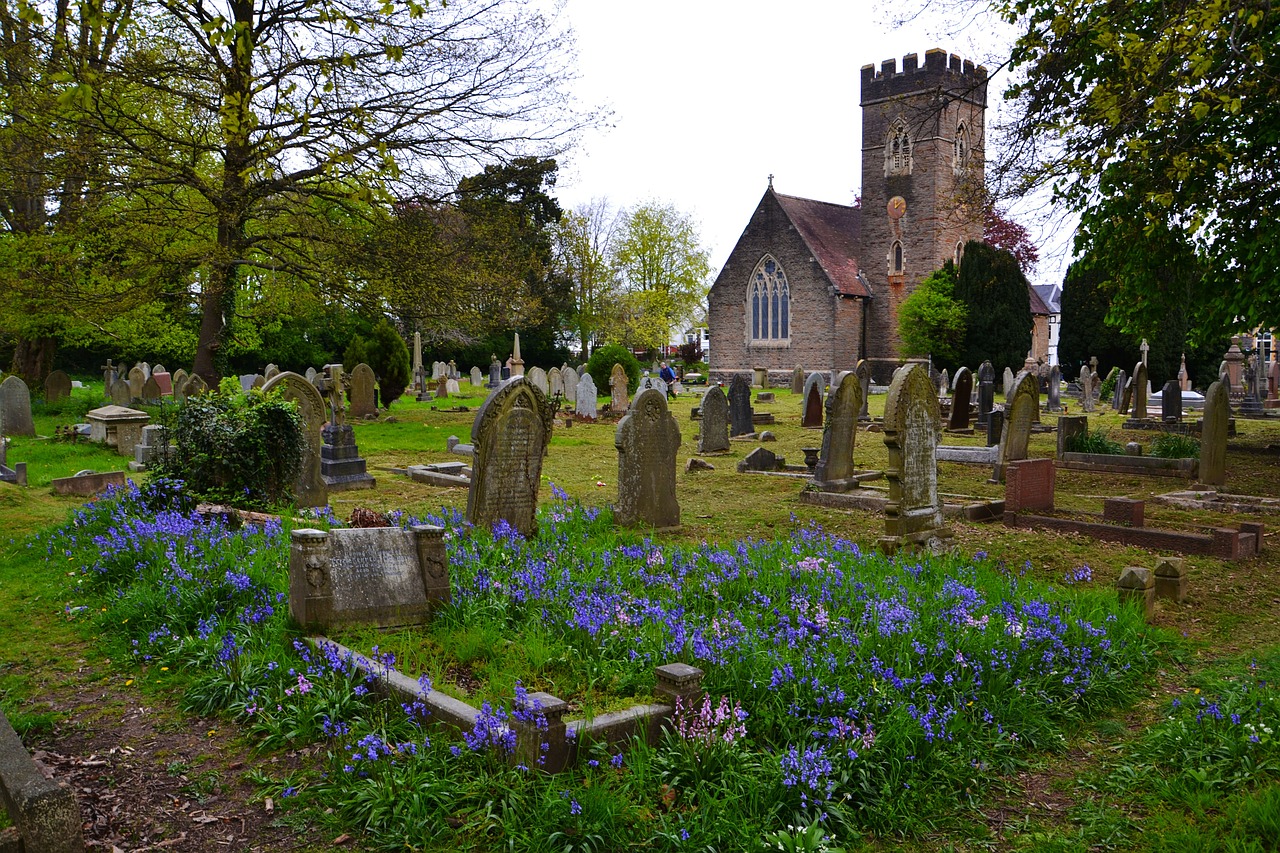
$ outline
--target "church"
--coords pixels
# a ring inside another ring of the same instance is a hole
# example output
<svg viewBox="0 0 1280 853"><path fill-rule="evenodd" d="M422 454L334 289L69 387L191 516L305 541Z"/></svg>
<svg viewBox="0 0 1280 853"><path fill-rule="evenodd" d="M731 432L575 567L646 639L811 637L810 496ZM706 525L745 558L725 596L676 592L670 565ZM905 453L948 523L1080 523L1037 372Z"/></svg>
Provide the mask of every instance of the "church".
<svg viewBox="0 0 1280 853"><path fill-rule="evenodd" d="M762 367L770 371L771 381L784 381L798 364L808 371L847 370L867 358L877 382L886 383L899 362L897 308L922 280L949 259L959 261L964 242L983 238L983 214L974 189L983 186L987 69L938 49L927 51L921 66L915 53L906 56L899 71L895 59L861 68L862 148L862 204L850 206L784 195L769 185L709 292L710 370L713 380L727 380L732 374Z"/></svg>

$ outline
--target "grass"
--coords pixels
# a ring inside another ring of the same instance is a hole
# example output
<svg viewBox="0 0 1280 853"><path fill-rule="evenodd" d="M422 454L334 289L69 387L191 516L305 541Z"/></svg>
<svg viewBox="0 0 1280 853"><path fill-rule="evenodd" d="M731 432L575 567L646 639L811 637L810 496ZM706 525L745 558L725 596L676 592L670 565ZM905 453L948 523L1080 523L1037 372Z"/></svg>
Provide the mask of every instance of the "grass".
<svg viewBox="0 0 1280 853"><path fill-rule="evenodd" d="M1170 724L1170 701L1199 687L1204 697L1229 695L1255 658L1268 667L1278 642L1272 601L1280 597L1280 559L1274 548L1243 565L1192 557L1192 594L1186 605L1161 605L1153 648L1142 656L1152 668L1121 707L1107 713L1096 707L1060 730L1062 741L990 768L976 790L1039 791L1062 807L1042 813L1031 804L1042 797L1014 797L1011 820L989 821L996 802L986 794L940 810L924 800L882 807L889 832L855 813L832 824L842 846L980 846L1073 849L1093 845L1152 849L1274 849L1277 790L1270 767L1250 769L1240 786L1183 782L1160 795L1153 780L1193 763L1154 749L1149 738ZM263 780L265 786L303 789L287 819L333 807L332 819L368 827L367 839L390 838L408 813L437 828L403 841L429 849L537 846L557 831L567 847L603 849L646 836L654 848L679 848L683 831L705 846L746 850L782 818L775 806L795 802L773 794L743 806L736 827L711 820L731 798L778 791L781 767L739 751L732 758L746 769L725 775L671 744L652 752L638 751L621 772L602 762L569 780L540 783L468 752L459 760L434 740L420 763L387 764L394 756L380 754L377 769L357 785L322 784L306 773ZM126 643L86 644L85 637L114 636L105 620L66 620L65 607L83 601L57 559L46 563L43 545L26 549L29 534L64 520L79 502L50 495L49 478L128 462L94 447L36 439L14 439L9 460L31 462L32 487L0 486L0 631L14 651L0 675L0 704L34 736L52 722L38 697L49 685L75 678L75 660L112 658L164 703L173 692L208 693L214 680L193 673L216 670L223 634L170 653L194 656L191 676L170 671L155 685L158 661L130 662ZM594 713L640 698L648 686L591 682L587 668L528 627L505 620L496 628L474 615L418 633L351 635L364 648L399 648L405 669L426 672L442 690L451 672L470 674L469 700L510 698L516 678L572 698ZM686 395L672 406L684 435L678 480L684 526L656 543L664 552L750 538L787 540L811 522L869 549L884 527L876 514L814 509L798 504L796 480L735 474L735 463L756 445L736 442L728 454L710 458L716 471L684 474L697 424L687 416L695 398ZM453 433L466 442L480 395L469 396L470 414L433 411L429 403L397 402L394 423L359 422L356 437L380 484L377 491L335 494L334 509L344 518L353 506L435 513L465 506L465 491L425 487L389 473L389 466L448 459L444 440ZM1109 596L1108 585L1124 565L1152 565L1153 554L1075 537L956 523L956 546L961 553L984 551L1033 583L1057 586L1068 601ZM557 428L543 469L547 479L587 506L604 506L617 488L612 424ZM1280 457L1266 449L1280 437L1276 424L1240 420L1228 454L1229 492L1273 495ZM1058 472L1058 506L1096 513L1105 494L1147 498L1182 485L1157 478ZM777 389L777 403L756 406L777 415L775 451L798 463L819 434L799 429L799 399ZM983 497L1001 494L979 467L945 463L939 469L941 492ZM1190 527L1222 526L1235 520L1210 512L1175 510L1148 502L1148 524ZM323 716L275 719L267 738L323 738ZM411 733L383 712L369 711L349 742L378 733L382 743ZM860 468L882 468L888 459L879 435L859 432L854 456ZM780 713L775 710L747 719L752 743L777 745ZM337 707L352 702L351 683L317 677L311 695ZM1119 440L1151 441L1151 434L1125 432L1120 417L1104 412L1090 421ZM37 431L46 436L78 412L36 412ZM279 697L289 687L248 666L244 678ZM233 631L248 660L265 666L268 649ZM1030 455L1052 456L1055 436L1035 434ZM1084 564L1092 568L1092 580L1067 589L1063 577ZM451 785L448 819L440 828L440 785ZM282 590L278 561L260 580L271 590ZM421 790L414 805L387 798L400 789ZM707 775L696 794L678 782L692 774ZM600 554L617 545L596 538L588 553ZM946 436L946 443L981 443L978 437ZM1203 741L1198 755L1215 755L1216 741ZM953 770L939 790L956 792ZM667 808L663 786L678 793ZM1233 778L1229 769L1205 781ZM885 398L872 397L873 415Z"/></svg>

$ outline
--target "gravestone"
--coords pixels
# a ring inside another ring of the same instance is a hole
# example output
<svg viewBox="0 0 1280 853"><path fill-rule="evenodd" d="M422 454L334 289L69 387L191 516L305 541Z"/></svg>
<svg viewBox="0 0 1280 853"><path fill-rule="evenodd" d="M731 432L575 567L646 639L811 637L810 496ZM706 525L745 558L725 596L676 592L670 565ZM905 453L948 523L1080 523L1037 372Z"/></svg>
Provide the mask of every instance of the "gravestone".
<svg viewBox="0 0 1280 853"><path fill-rule="evenodd" d="M1124 414L1126 410L1127 402L1125 394L1128 380L1127 373L1123 370L1119 370L1117 374L1115 386L1113 390L1113 394L1112 407L1117 413Z"/></svg>
<svg viewBox="0 0 1280 853"><path fill-rule="evenodd" d="M940 398L947 396L950 390L949 375L947 370L943 369L939 375L937 387L937 393Z"/></svg>
<svg viewBox="0 0 1280 853"><path fill-rule="evenodd" d="M989 422L991 412L994 407L994 368L990 361L986 360L980 366L978 370L978 410L976 422L977 427L986 427Z"/></svg>
<svg viewBox="0 0 1280 853"><path fill-rule="evenodd" d="M659 377L646 375L641 380L637 393L642 390L648 390L650 389L659 390L663 395L665 399L668 394L668 384Z"/></svg>
<svg viewBox="0 0 1280 853"><path fill-rule="evenodd" d="M433 382L441 378L443 374L444 368L443 362L437 361L433 361L432 364L431 379Z"/></svg>
<svg viewBox="0 0 1280 853"><path fill-rule="evenodd" d="M1048 383L1048 395L1047 408L1049 412L1058 412L1062 409L1060 397L1061 387L1061 375L1059 365L1054 364L1049 368Z"/></svg>
<svg viewBox="0 0 1280 853"><path fill-rule="evenodd" d="M548 392L548 396L554 397L558 394L563 399L565 395L561 369L557 367L553 367L547 372Z"/></svg>
<svg viewBox="0 0 1280 853"><path fill-rule="evenodd" d="M889 462L885 474L888 484L888 502L885 506L885 536L880 541L881 548L888 553L911 547L923 547L936 551L949 533L943 529L942 507L937 488L936 448L939 442L940 420L938 399L925 367L919 364L908 364L896 370L889 389L884 416L884 441L889 454Z"/></svg>
<svg viewBox="0 0 1280 853"><path fill-rule="evenodd" d="M1182 419L1182 391L1180 382L1176 379L1171 379L1163 386L1161 398L1161 420L1165 423L1180 423Z"/></svg>
<svg viewBox="0 0 1280 853"><path fill-rule="evenodd" d="M871 380L871 369L869 363L864 359L859 361L855 369L855 373L858 377L861 391L861 409L858 415L859 420L864 421L871 420L868 407L869 403Z"/></svg>
<svg viewBox="0 0 1280 853"><path fill-rule="evenodd" d="M435 399L439 400L448 399L449 397L448 379L443 374L435 379L435 392L434 390Z"/></svg>
<svg viewBox="0 0 1280 853"><path fill-rule="evenodd" d="M584 371L577 384L575 391L575 413L580 418L595 420L598 415L598 392L593 379L589 372Z"/></svg>
<svg viewBox="0 0 1280 853"><path fill-rule="evenodd" d="M803 394L806 381L806 377L802 367L798 364L793 371L791 379L791 393L798 395Z"/></svg>
<svg viewBox="0 0 1280 853"><path fill-rule="evenodd" d="M269 363L264 369L262 374L264 378L264 382L269 381L281 372L278 366L273 363ZM153 376L158 372L162 371L158 368L153 368Z"/></svg>
<svg viewBox="0 0 1280 853"><path fill-rule="evenodd" d="M1280 399L1280 360L1273 360L1270 364L1268 372L1268 399L1274 401Z"/></svg>
<svg viewBox="0 0 1280 853"><path fill-rule="evenodd" d="M812 429L819 429L823 427L824 421L826 382L825 374L818 372L814 372L806 379L802 391L802 427Z"/></svg>
<svg viewBox="0 0 1280 853"><path fill-rule="evenodd" d="M1230 417L1229 390L1225 383L1219 381L1211 384L1206 393L1201 432L1201 449L1198 473L1199 482L1213 486L1224 486L1226 479L1226 459L1227 439Z"/></svg>
<svg viewBox="0 0 1280 853"><path fill-rule="evenodd" d="M449 575L443 528L418 524L410 528L386 527L321 530L306 528L292 530L289 566L289 601L291 617L307 631L325 632L337 626L357 624L387 627L426 623L433 608L448 602L450 594Z"/></svg>
<svg viewBox="0 0 1280 853"><path fill-rule="evenodd" d="M141 372L143 381L150 376L151 368L149 364L145 362L139 362L134 366Z"/></svg>
<svg viewBox="0 0 1280 853"><path fill-rule="evenodd" d="M728 394L730 413L730 436L748 435L754 432L750 382L744 375L739 373L732 377Z"/></svg>
<svg viewBox="0 0 1280 853"><path fill-rule="evenodd" d="M171 382L175 399L178 395L179 391L184 389L184 385L189 377L188 373L184 368L180 368L171 375Z"/></svg>
<svg viewBox="0 0 1280 853"><path fill-rule="evenodd" d="M1072 441L1078 436L1086 434L1088 430L1088 417L1084 415L1065 415L1058 418L1057 425L1057 445L1056 455L1060 460L1068 450Z"/></svg>
<svg viewBox="0 0 1280 853"><path fill-rule="evenodd" d="M488 387L495 388L502 382L502 365L494 356L491 360L488 376L489 378Z"/></svg>
<svg viewBox="0 0 1280 853"><path fill-rule="evenodd" d="M168 430L163 425L155 424L149 424L142 427L140 440L134 449L134 460L127 464L131 472L137 473L145 471L152 467L157 461L163 461L168 455L170 451L170 444ZM154 380L155 373L151 376Z"/></svg>
<svg viewBox="0 0 1280 853"><path fill-rule="evenodd" d="M126 378L119 378L113 384L109 390L109 399L113 405L122 406L128 406L132 400L132 386Z"/></svg>
<svg viewBox="0 0 1280 853"><path fill-rule="evenodd" d="M147 376L140 365L135 365L129 372L127 378L130 388L130 400L136 400L141 399L143 386L146 382Z"/></svg>
<svg viewBox="0 0 1280 853"><path fill-rule="evenodd" d="M577 387L581 378L573 367L563 367L561 374L566 399L570 405L576 405L577 393Z"/></svg>
<svg viewBox="0 0 1280 853"><path fill-rule="evenodd" d="M249 392L254 386L257 374L245 374L243 375L239 375L238 380L242 391Z"/></svg>
<svg viewBox="0 0 1280 853"><path fill-rule="evenodd" d="M617 500L614 507L615 521L624 526L644 525L658 529L671 529L680 524L680 509L676 495L676 457L681 441L680 429L668 409L665 394L656 389L647 389L638 393L629 410L619 423L615 435L619 463Z"/></svg>
<svg viewBox="0 0 1280 853"><path fill-rule="evenodd" d="M489 532L499 520L504 520L521 535L531 538L536 532L535 514L540 483L542 461L551 437L552 414L544 395L522 377L513 377L493 393L480 408L472 427L473 471L468 497L466 520L475 526Z"/></svg>
<svg viewBox="0 0 1280 853"><path fill-rule="evenodd" d="M184 387L184 397L188 398L194 396L208 392L207 382L198 374L192 374L188 379Z"/></svg>
<svg viewBox="0 0 1280 853"><path fill-rule="evenodd" d="M1001 409L993 409L988 415L988 422L986 428L986 435L985 442L987 447L996 447L1000 444L1002 436L1006 413Z"/></svg>
<svg viewBox="0 0 1280 853"><path fill-rule="evenodd" d="M44 385L44 398L46 403L58 402L69 398L71 391L71 380L65 372L60 370L54 370L47 376Z"/></svg>
<svg viewBox="0 0 1280 853"><path fill-rule="evenodd" d="M308 382L314 382L318 372L314 367L308 367L305 372L304 375Z"/></svg>
<svg viewBox="0 0 1280 853"><path fill-rule="evenodd" d="M1147 390L1148 378L1146 365L1140 361L1135 366L1133 377L1133 420L1144 420L1148 419L1147 404Z"/></svg>
<svg viewBox="0 0 1280 853"><path fill-rule="evenodd" d="M371 367L365 363L359 363L351 371L348 395L349 403L349 416L354 419L376 414L377 410L375 396L376 377Z"/></svg>
<svg viewBox="0 0 1280 853"><path fill-rule="evenodd" d="M966 367L962 366L957 368L952 387L952 400L948 428L954 430L968 430L971 414L971 408L973 377L971 371Z"/></svg>
<svg viewBox="0 0 1280 853"><path fill-rule="evenodd" d="M5 434L12 436L23 436L34 437L36 433L32 413L29 388L22 379L15 375L9 375L0 384L0 421L4 423Z"/></svg>
<svg viewBox="0 0 1280 853"><path fill-rule="evenodd" d="M147 378L143 385L141 395L142 402L147 405L159 405L162 397L162 391L154 373Z"/></svg>
<svg viewBox="0 0 1280 853"><path fill-rule="evenodd" d="M768 368L763 367L755 367L753 370L753 385L763 390L770 388Z"/></svg>
<svg viewBox="0 0 1280 853"><path fill-rule="evenodd" d="M315 386L327 404L329 421L322 429L321 464L321 477L330 492L376 487L376 480L368 473L366 460L360 457L352 426L345 421L343 367L340 363L325 365L325 372L318 377Z"/></svg>
<svg viewBox="0 0 1280 853"><path fill-rule="evenodd" d="M1011 393L1016 379L1015 375L1010 367L1006 367L1004 371L1001 388L1006 397Z"/></svg>
<svg viewBox="0 0 1280 853"><path fill-rule="evenodd" d="M1121 401L1120 414L1128 414L1131 408L1133 397L1133 390L1134 386L1133 379L1122 372L1121 376L1125 379Z"/></svg>
<svg viewBox="0 0 1280 853"><path fill-rule="evenodd" d="M455 359L450 359L447 365L447 372L446 374L447 378L451 378L457 380L461 378Z"/></svg>
<svg viewBox="0 0 1280 853"><path fill-rule="evenodd" d="M621 412L627 409L629 404L627 375L620 363L615 363L612 369L610 378L611 400L610 407L615 412ZM583 376L589 375L585 370Z"/></svg>
<svg viewBox="0 0 1280 853"><path fill-rule="evenodd" d="M294 483L295 504L300 507L318 507L328 505L328 489L322 476L323 428L328 416L324 400L319 391L304 376L286 371L278 374L264 385L263 392L279 391L284 400L292 402L297 406L302 423L305 442L304 454L301 467Z"/></svg>
<svg viewBox="0 0 1280 853"><path fill-rule="evenodd" d="M827 396L825 425L820 456L813 475L814 480L826 491L842 491L858 486L853 477L855 471L853 455L856 438L859 413L862 407L862 384L856 372L845 371L839 374Z"/></svg>
<svg viewBox="0 0 1280 853"><path fill-rule="evenodd" d="M1039 406L1039 383L1034 373L1022 370L1015 379L1006 409L998 459L992 479L996 482L1004 482L1005 468L1009 463L1026 459L1034 415Z"/></svg>
<svg viewBox="0 0 1280 853"><path fill-rule="evenodd" d="M484 381L484 377L482 372L479 367L473 366L469 373L470 382L473 388L478 388L482 386Z"/></svg>
<svg viewBox="0 0 1280 853"><path fill-rule="evenodd" d="M157 364L147 369L148 378L158 372L168 372L166 367L162 364L158 363Z"/></svg>
<svg viewBox="0 0 1280 853"><path fill-rule="evenodd" d="M120 371L119 366L113 364L112 359L107 359L106 365L102 366L104 385L104 396L110 396L110 391L112 386L120 376Z"/></svg>
<svg viewBox="0 0 1280 853"><path fill-rule="evenodd" d="M700 432L698 442L698 453L724 452L730 450L729 433L729 405L727 397L719 385L711 385L703 395L700 404Z"/></svg>
<svg viewBox="0 0 1280 853"><path fill-rule="evenodd" d="M458 379L454 377L446 378L446 388L450 396L460 396L461 393Z"/></svg>
<svg viewBox="0 0 1280 853"><path fill-rule="evenodd" d="M1079 387L1079 397L1083 412L1089 413L1094 412L1093 375L1088 366L1086 365L1081 367L1078 383Z"/></svg>
<svg viewBox="0 0 1280 853"><path fill-rule="evenodd" d="M546 372L540 367L535 366L529 369L526 374L527 380L536 387L546 396L549 394L549 385Z"/></svg>
<svg viewBox="0 0 1280 853"><path fill-rule="evenodd" d="M425 370L422 359L422 350L421 335L420 331L414 331L411 372L413 387L418 394L425 390Z"/></svg>
<svg viewBox="0 0 1280 853"><path fill-rule="evenodd" d="M1181 354L1181 361L1179 370L1177 376L1180 391L1190 391L1192 386L1187 367L1185 353Z"/></svg>

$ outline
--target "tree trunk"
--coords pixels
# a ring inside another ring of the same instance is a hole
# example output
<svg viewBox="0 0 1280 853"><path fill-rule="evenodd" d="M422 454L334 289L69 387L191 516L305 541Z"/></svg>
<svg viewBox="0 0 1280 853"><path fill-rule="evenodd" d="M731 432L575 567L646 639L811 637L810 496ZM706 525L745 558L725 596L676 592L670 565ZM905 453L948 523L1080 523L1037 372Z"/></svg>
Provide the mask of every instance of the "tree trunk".
<svg viewBox="0 0 1280 853"><path fill-rule="evenodd" d="M32 339L18 337L11 367L11 372L20 376L31 386L41 385L52 369L53 360L58 344L57 338L50 336L44 336Z"/></svg>

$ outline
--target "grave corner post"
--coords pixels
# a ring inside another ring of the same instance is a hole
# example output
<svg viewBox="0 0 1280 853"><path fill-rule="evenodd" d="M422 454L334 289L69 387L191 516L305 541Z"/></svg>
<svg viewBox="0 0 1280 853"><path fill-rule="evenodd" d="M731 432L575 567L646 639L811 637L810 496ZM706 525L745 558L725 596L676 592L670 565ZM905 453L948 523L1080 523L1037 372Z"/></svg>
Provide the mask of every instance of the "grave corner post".
<svg viewBox="0 0 1280 853"><path fill-rule="evenodd" d="M449 603L450 598L450 576L448 558L444 541L445 528L439 526L429 525L415 525L410 528L414 539L425 594L429 608Z"/></svg>
<svg viewBox="0 0 1280 853"><path fill-rule="evenodd" d="M333 612L333 589L330 574L331 541L327 531L309 528L291 530L291 543L289 565L289 599L290 615L305 630L325 630L332 624Z"/></svg>
<svg viewBox="0 0 1280 853"><path fill-rule="evenodd" d="M516 735L516 744L513 756L515 762L531 770L541 770L548 773L559 773L568 766L571 751L567 735L567 725L563 718L569 707L568 703L544 691L525 694L523 703L518 703L512 719L512 727Z"/></svg>

